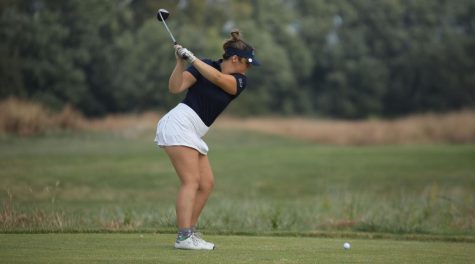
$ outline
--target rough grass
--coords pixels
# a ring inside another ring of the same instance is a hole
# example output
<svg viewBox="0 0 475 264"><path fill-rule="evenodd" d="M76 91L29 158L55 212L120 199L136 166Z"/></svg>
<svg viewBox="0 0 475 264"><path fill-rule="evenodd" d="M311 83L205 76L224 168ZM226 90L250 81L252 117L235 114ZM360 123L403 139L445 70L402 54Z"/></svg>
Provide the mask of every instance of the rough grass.
<svg viewBox="0 0 475 264"><path fill-rule="evenodd" d="M210 157L216 177L216 188L205 210L200 223L202 229L221 234L278 234L323 235L337 232L406 235L423 235L437 239L472 241L475 234L475 176L475 149L473 145L337 147L316 145L284 138L246 132L215 129L206 138L211 148ZM0 232L122 232L138 231L145 232L175 232L174 202L178 186L178 180L165 154L154 146L152 130L147 138L129 138L108 134L68 134L30 138L14 137L5 138L0 141L0 180L1 191Z"/></svg>
<svg viewBox="0 0 475 264"><path fill-rule="evenodd" d="M473 263L473 252L475 252L475 244L469 243L425 242L382 240L350 239L351 250L345 250L341 247L346 240L340 239L289 237L224 236L206 236L205 238L217 244L217 249L213 251L182 251L173 249L174 235L160 234L134 234L30 234L0 235L0 258L3 263L184 263L202 264L227 263L329 263L417 263L421 264L454 263Z"/></svg>
<svg viewBox="0 0 475 264"><path fill-rule="evenodd" d="M350 122L294 119L241 119L221 118L206 138L211 148L210 157L217 180L216 189L211 198L200 223L203 229L220 234L279 234L320 235L340 233L349 234L388 234L473 242L475 231L475 146L468 144L445 144L450 143L473 142L473 112L466 111L447 115L411 117L399 120ZM154 232L173 232L175 228L174 201L178 186L177 178L164 153L156 148L152 142L158 114L111 116L98 120L85 120L73 111L55 115L37 105L12 99L1 105L0 123L4 133L0 138L0 232L127 232L131 231ZM391 140L380 139L389 133ZM407 134L397 131L420 131ZM445 142L443 144L426 144L430 142ZM415 145L406 145L410 142L422 143ZM19 137L11 134L29 135ZM396 145L381 144L390 142Z"/></svg>

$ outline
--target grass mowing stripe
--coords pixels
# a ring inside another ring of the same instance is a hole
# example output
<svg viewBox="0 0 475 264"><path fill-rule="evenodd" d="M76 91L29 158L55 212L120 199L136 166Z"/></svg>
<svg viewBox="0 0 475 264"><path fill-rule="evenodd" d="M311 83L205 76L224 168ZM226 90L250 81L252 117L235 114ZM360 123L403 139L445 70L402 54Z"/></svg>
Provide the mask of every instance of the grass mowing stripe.
<svg viewBox="0 0 475 264"><path fill-rule="evenodd" d="M475 250L475 244L467 243L427 242L380 240L353 239L349 240L352 246L349 251L342 248L345 239L287 237L229 236L205 236L208 240L213 242L217 245L217 249L213 251L186 251L176 250L172 247L176 235L168 234L143 234L133 233L131 234L26 234L19 235L7 234L0 235L0 258L3 263L132 263L191 263L195 264L232 263L343 263L416 263L421 264L428 263L432 264L443 263L472 263Z"/></svg>

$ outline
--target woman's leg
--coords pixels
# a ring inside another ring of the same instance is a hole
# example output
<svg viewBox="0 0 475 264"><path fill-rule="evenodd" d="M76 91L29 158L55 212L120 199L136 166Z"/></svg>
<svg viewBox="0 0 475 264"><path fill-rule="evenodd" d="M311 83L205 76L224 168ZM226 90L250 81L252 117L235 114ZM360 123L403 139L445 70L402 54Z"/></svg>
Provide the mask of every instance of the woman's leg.
<svg viewBox="0 0 475 264"><path fill-rule="evenodd" d="M198 191L196 195L192 215L191 222L192 226L196 226L200 215L213 189L214 185L214 178L212 170L209 161L208 156L204 155L199 155L199 186Z"/></svg>
<svg viewBox="0 0 475 264"><path fill-rule="evenodd" d="M194 206L197 200L197 195L200 184L200 164L199 159L200 155L198 151L191 148L180 146L175 146L171 147L166 147L165 150L171 161L180 180L181 185L176 202L176 207L177 223L179 228L191 228L192 224L192 217L194 209Z"/></svg>

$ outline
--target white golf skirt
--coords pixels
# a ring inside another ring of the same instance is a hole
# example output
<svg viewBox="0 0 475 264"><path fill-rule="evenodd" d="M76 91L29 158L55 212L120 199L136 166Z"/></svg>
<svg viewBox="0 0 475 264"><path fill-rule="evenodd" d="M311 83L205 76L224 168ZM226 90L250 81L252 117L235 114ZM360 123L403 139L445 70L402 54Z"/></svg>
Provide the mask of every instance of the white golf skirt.
<svg viewBox="0 0 475 264"><path fill-rule="evenodd" d="M204 155L207 155L209 148L202 138L210 128L203 123L203 122L196 112L186 104L180 103L159 120L157 127L155 141L159 147L176 146L186 146L195 149Z"/></svg>

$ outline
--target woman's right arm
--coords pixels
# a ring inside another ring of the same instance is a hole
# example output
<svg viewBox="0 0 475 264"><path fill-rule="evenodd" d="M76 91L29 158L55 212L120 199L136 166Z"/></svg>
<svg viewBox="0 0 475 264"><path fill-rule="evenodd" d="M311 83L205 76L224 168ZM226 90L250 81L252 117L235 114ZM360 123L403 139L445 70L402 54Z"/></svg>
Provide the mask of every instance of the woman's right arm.
<svg viewBox="0 0 475 264"><path fill-rule="evenodd" d="M185 72L186 66L186 60L185 60L180 57L176 55L176 65L170 77L169 82L169 89L170 93L175 94L180 93L192 86L196 81L195 77L190 73L186 71Z"/></svg>

